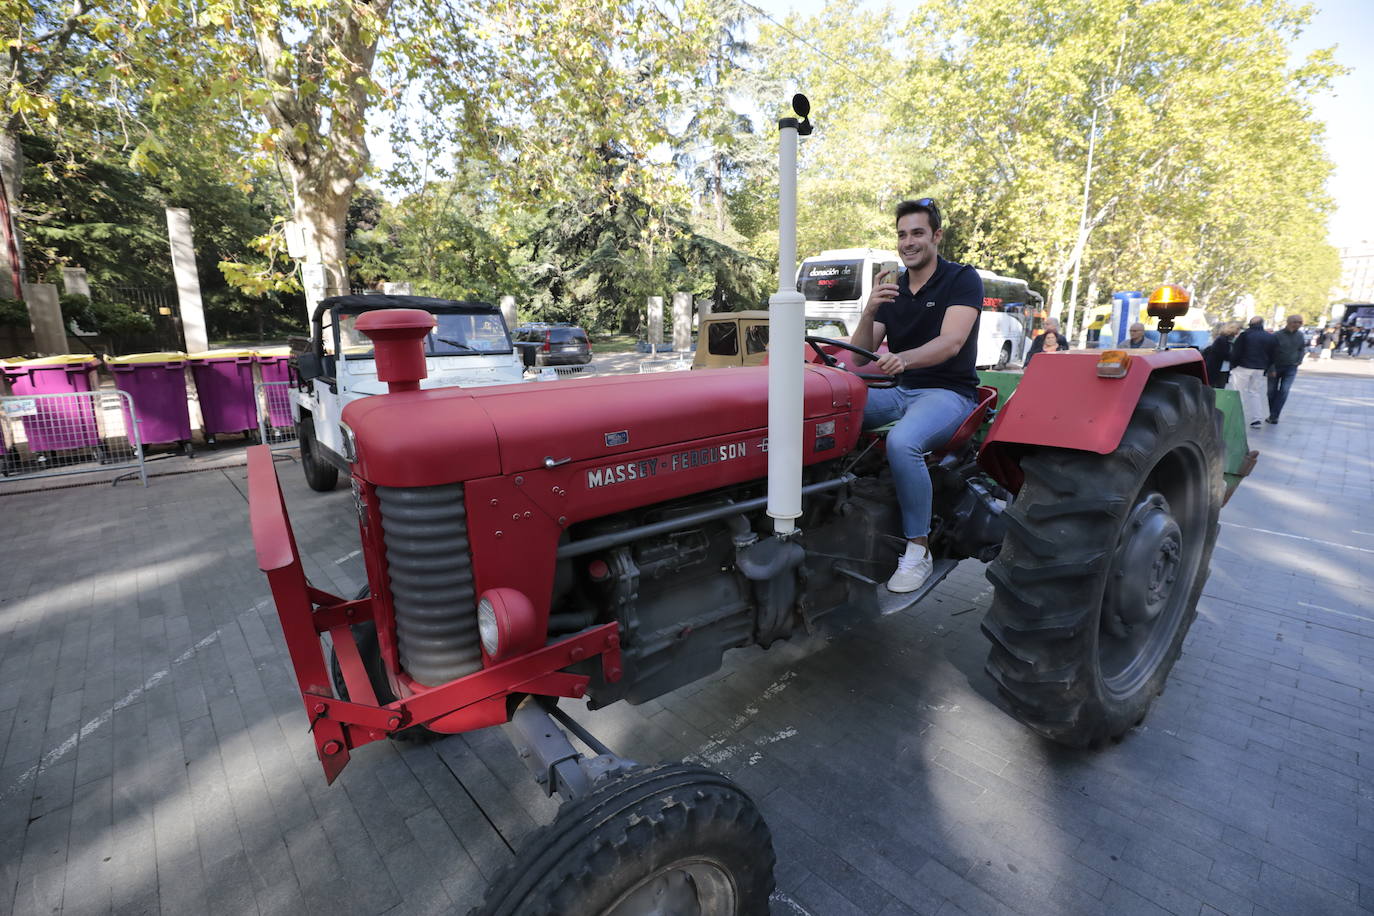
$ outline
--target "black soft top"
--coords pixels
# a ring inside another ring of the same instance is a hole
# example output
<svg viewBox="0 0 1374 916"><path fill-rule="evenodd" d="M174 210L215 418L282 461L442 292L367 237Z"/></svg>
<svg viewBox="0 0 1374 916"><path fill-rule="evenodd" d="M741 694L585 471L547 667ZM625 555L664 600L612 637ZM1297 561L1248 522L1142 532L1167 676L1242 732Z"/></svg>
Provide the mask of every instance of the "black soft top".
<svg viewBox="0 0 1374 916"><path fill-rule="evenodd" d="M463 301L421 296L368 294L330 297L321 301L316 310L317 319L326 309L335 309L350 313L393 308L414 308L433 312L479 314L492 314L500 311L496 306L476 301Z"/></svg>

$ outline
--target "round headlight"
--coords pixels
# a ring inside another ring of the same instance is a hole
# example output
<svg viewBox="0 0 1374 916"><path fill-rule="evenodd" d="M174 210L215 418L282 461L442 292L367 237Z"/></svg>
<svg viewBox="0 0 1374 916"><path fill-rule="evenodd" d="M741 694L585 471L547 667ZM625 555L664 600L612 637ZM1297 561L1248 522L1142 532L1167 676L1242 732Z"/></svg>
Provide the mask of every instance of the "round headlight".
<svg viewBox="0 0 1374 916"><path fill-rule="evenodd" d="M477 609L479 636L486 659L490 662L499 662L540 648L545 642L546 626L527 597L516 589L497 587L481 594Z"/></svg>
<svg viewBox="0 0 1374 916"><path fill-rule="evenodd" d="M497 657L500 646L500 639L499 628L495 610L490 599L484 596L478 604L478 614L479 636L483 649L489 657Z"/></svg>

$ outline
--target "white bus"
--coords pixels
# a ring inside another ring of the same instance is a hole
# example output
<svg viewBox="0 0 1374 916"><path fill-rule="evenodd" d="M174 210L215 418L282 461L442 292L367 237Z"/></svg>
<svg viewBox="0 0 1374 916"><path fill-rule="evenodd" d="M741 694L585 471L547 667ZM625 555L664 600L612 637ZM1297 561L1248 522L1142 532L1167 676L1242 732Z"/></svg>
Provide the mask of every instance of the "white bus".
<svg viewBox="0 0 1374 916"><path fill-rule="evenodd" d="M799 267L796 288L805 298L805 314L808 318L831 319L844 328L845 336L852 334L873 286L873 282L882 262L893 262L900 266L901 262L895 251L866 248L825 250L818 255L805 259Z"/></svg>
<svg viewBox="0 0 1374 916"><path fill-rule="evenodd" d="M1043 323L1043 296L1030 289L1025 280L998 275L990 271L978 269L984 288L976 362L978 368L1004 369L1011 364L1023 365L1035 332Z"/></svg>
<svg viewBox="0 0 1374 916"><path fill-rule="evenodd" d="M881 264L889 261L902 264L895 251L868 248L827 250L803 261L798 271L797 288L805 297L805 314L809 317L830 319L843 328L846 335L853 333ZM984 289L976 363L979 368L1003 368L1012 363L1023 365L1034 333L1042 321L1043 298L1028 287L1026 281L979 269Z"/></svg>

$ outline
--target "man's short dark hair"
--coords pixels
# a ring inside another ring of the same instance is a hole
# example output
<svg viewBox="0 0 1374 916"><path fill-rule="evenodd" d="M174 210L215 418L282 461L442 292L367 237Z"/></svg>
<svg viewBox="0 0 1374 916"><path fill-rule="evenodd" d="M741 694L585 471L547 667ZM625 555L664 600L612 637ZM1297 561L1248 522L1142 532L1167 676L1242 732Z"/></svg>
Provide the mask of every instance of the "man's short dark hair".
<svg viewBox="0 0 1374 916"><path fill-rule="evenodd" d="M918 200L906 200L901 202L896 206L894 223L898 221L905 216L918 212L927 214L932 231L939 230L942 224L940 213L938 206L932 198L926 197Z"/></svg>
<svg viewBox="0 0 1374 916"><path fill-rule="evenodd" d="M1260 316L1253 316L1249 321L1249 327L1255 327L1262 328L1264 324L1264 319Z"/></svg>

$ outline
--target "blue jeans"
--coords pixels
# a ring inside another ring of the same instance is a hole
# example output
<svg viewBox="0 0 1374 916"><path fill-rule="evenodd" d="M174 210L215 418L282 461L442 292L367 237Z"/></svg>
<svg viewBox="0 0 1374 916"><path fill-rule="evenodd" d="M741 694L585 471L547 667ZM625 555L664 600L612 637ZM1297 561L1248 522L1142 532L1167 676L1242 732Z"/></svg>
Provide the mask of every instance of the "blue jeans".
<svg viewBox="0 0 1374 916"><path fill-rule="evenodd" d="M1268 394L1269 418L1277 421L1286 401L1298 367L1296 365L1276 368L1273 375L1268 378Z"/></svg>
<svg viewBox="0 0 1374 916"><path fill-rule="evenodd" d="M870 389L864 413L863 428L870 429L895 421L897 425L887 434L886 449L895 484L905 536L910 539L929 535L932 504L932 487L924 456L946 442L976 406L975 400L957 392L939 388L898 388Z"/></svg>

